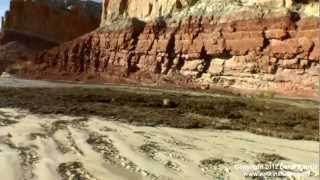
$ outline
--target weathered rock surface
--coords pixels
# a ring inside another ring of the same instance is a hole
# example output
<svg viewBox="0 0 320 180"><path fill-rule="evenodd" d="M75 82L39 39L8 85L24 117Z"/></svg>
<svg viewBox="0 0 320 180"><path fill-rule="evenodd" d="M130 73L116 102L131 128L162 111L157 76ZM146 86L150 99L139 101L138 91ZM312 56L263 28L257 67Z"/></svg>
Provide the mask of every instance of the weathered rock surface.
<svg viewBox="0 0 320 180"><path fill-rule="evenodd" d="M303 27L298 25L298 29L290 29L299 24L309 23L318 19L306 19L295 22L289 17L279 19L266 19L258 22L254 21L256 30L242 30L244 23L250 23L246 21L240 21L232 23L235 30L231 32L227 31L231 24L214 24L210 25L213 20L207 19L192 18L175 26L163 28L158 24L148 24L144 27L134 27L120 31L95 33L38 55L35 60L37 67L30 72L40 72L41 76L64 75L63 79L75 75L99 75L102 80L115 82L124 81L159 83L160 77L165 77L175 84L182 80L183 85L187 86L196 84L221 85L225 87L231 87L249 89L274 90L289 91L308 94L316 89L315 85L319 78L319 42L317 38L320 34L316 27L304 30L298 30ZM286 32L288 28L294 36L281 39L269 39L264 35L266 31L277 31L278 28ZM304 32L313 33L313 37L300 37ZM280 23L277 27L275 22Z"/></svg>
<svg viewBox="0 0 320 180"><path fill-rule="evenodd" d="M50 42L38 37L31 36L21 33L13 31L6 31L5 33L1 33L0 36L0 73L7 70L12 69L9 71L17 71L13 69L15 69L19 67L19 63L26 61L28 57L36 53L37 52L57 46L57 43ZM16 67L11 67L11 66L15 66Z"/></svg>
<svg viewBox="0 0 320 180"><path fill-rule="evenodd" d="M90 1L68 0L64 1L58 0L26 0L12 0L11 2L10 9L2 20L2 31L0 35L0 72L7 70L11 65L25 61L27 57L38 51L51 48L63 42L68 41L91 31L99 26L101 10L100 4L95 2ZM9 69L15 69L20 66L18 65Z"/></svg>
<svg viewBox="0 0 320 180"><path fill-rule="evenodd" d="M24 34L28 36L32 36L56 43L59 43L71 40L93 30L99 26L100 20L100 7L98 3L92 2L84 2L77 0L58 1L54 0L33 0L35 1L27 0L11 0L10 9L2 20L2 26L4 34L8 31Z"/></svg>
<svg viewBox="0 0 320 180"><path fill-rule="evenodd" d="M27 58L28 52L29 54L32 50L17 42L10 42L3 46L0 46L0 73L6 70L7 67L16 63L18 59L22 59L26 60Z"/></svg>
<svg viewBox="0 0 320 180"><path fill-rule="evenodd" d="M125 5L123 15L128 15L125 21L118 21L95 32L50 50L39 53L34 59L34 64L26 67L23 74L33 77L48 77L61 79L86 80L92 79L107 82L123 82L164 85L171 84L187 87L204 87L209 88L222 87L237 88L249 90L259 90L276 91L288 94L292 93L296 95L314 96L319 78L320 44L319 16L306 16L281 7L270 10L270 6L244 5L237 1L215 1L210 5L209 1L204 0L198 2L193 6L172 13L172 17L159 18L146 23L138 21L145 16L130 15L131 1L122 1ZM193 11L201 9L205 5L209 6L199 15ZM107 1L112 4L119 1ZM105 8L110 6L105 1ZM102 19L111 22L107 17ZM116 4L111 7L118 7Z"/></svg>
<svg viewBox="0 0 320 180"><path fill-rule="evenodd" d="M167 1L147 0L104 0L103 3L103 8L102 19L101 24L103 25L112 23L114 21L124 18L136 17L142 20L151 20L161 16L167 15L174 12L194 4L198 1L194 0L165 0Z"/></svg>
<svg viewBox="0 0 320 180"><path fill-rule="evenodd" d="M103 0L103 9L101 21L101 25L108 25L120 19L135 18L145 21L153 20L159 17L169 17L175 19L183 19L184 17L206 15L210 14L216 16L223 16L229 14L234 11L248 10L248 6L250 11L259 13L255 15L261 14L262 10L269 13L275 9L289 9L300 12L302 14L308 16L319 16L319 3L315 0L240 0ZM246 18L245 16L240 17L241 19ZM252 19L252 14L248 17ZM261 11L257 11L258 8Z"/></svg>

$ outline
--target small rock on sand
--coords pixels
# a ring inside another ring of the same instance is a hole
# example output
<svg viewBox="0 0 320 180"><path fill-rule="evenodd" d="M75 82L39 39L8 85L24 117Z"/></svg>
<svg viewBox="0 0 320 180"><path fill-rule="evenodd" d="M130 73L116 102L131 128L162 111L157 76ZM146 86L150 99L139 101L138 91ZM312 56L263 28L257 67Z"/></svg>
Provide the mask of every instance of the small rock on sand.
<svg viewBox="0 0 320 180"><path fill-rule="evenodd" d="M1 78L11 78L13 76L11 75L10 74L6 72L2 72L1 76L0 77Z"/></svg>

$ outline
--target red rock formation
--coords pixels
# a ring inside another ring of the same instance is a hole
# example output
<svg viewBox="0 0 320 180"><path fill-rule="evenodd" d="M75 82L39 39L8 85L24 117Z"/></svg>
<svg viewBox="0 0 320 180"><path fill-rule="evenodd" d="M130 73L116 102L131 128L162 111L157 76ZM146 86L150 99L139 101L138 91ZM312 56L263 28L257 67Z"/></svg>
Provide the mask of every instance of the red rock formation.
<svg viewBox="0 0 320 180"><path fill-rule="evenodd" d="M192 17L177 23L168 24L164 22L148 23L144 26L133 24L128 28L122 30L93 33L48 51L44 51L36 56L32 67L26 67L23 73L31 77L46 77L58 79L97 79L101 81L108 82L161 83L196 87L225 87L255 90L264 90L281 92L287 94L291 93L298 95L311 96L315 95L316 84L319 79L320 69L320 39L319 18L305 18L300 20L295 14L279 17L270 16L258 19L233 21L226 23L220 23L213 17Z"/></svg>
<svg viewBox="0 0 320 180"><path fill-rule="evenodd" d="M100 21L99 14L99 4L92 2L72 1L56 1L52 4L53 1L47 0L46 1L40 0L11 0L10 9L2 20L2 31L0 38L0 73L5 70L8 70L8 67L15 63L23 62L29 56L38 51L51 48L62 42L68 41L89 32L98 27ZM62 4L57 4L59 2Z"/></svg>
<svg viewBox="0 0 320 180"><path fill-rule="evenodd" d="M12 0L10 6L10 10L6 14L4 19L3 26L4 33L9 32L21 33L28 36L32 36L56 43L66 42L80 36L93 30L98 27L100 22L100 18L93 16L85 15L79 7L75 6L70 9L60 9L49 5L45 3L34 2L30 0L25 1L23 0Z"/></svg>
<svg viewBox="0 0 320 180"><path fill-rule="evenodd" d="M4 34L0 33L0 72L6 71L10 69L9 67L12 65L25 61L29 58L26 58L31 55L42 50L51 48L58 45L55 43L49 42L42 39L43 38L38 38L33 36L29 36L19 33L11 31L8 31Z"/></svg>

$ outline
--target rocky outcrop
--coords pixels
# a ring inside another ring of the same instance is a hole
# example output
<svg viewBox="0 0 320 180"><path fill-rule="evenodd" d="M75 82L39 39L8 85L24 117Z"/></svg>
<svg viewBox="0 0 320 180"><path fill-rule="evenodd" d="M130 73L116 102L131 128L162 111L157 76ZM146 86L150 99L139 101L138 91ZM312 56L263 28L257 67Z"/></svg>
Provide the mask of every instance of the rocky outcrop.
<svg viewBox="0 0 320 180"><path fill-rule="evenodd" d="M223 16L234 11L248 10L248 8L259 8L260 10L263 8L268 11L275 9L287 8L299 12L303 15L312 16L319 16L319 4L317 0L103 0L103 10L101 20L101 26L109 25L120 19L133 18L137 18L143 21L148 21L153 20L159 17L164 17L177 18L181 19L186 17L193 16L207 15L208 14L218 16ZM257 9L253 10L257 12Z"/></svg>
<svg viewBox="0 0 320 180"><path fill-rule="evenodd" d="M28 48L22 44L17 42L10 42L5 45L1 46L0 47L0 71L1 73L7 70L6 68L14 64L19 60L26 60L28 55L33 51L29 48Z"/></svg>
<svg viewBox="0 0 320 180"><path fill-rule="evenodd" d="M83 2L79 0L58 1L54 0L11 0L10 9L6 14L2 22L2 26L4 34L7 32L13 32L28 36L32 36L43 39L50 42L59 43L71 40L93 30L99 26L100 21L99 4L92 2Z"/></svg>
<svg viewBox="0 0 320 180"><path fill-rule="evenodd" d="M99 3L90 1L68 0L63 1L59 0L11 0L10 9L2 19L2 32L0 38L0 72L5 71L16 71L18 65L11 67L14 64L18 64L25 61L27 57L39 51L51 48L63 42L68 41L89 32L98 27L100 19L101 8Z"/></svg>
<svg viewBox="0 0 320 180"><path fill-rule="evenodd" d="M263 7L255 9L250 6L243 6L228 13L225 8L229 9L237 4L225 4L225 0L211 6L216 8L212 15L200 16L181 16L187 13L192 14L194 8L203 5L198 3L187 10L182 10L175 16L157 19L146 23L136 18L128 18L124 21L118 21L93 33L50 50L39 53L33 60L33 64L28 66L24 69L23 74L34 78L45 78L80 80L96 80L106 82L120 82L165 85L171 84L186 87L216 88L218 87L247 90L275 91L290 94L308 96L314 96L320 72L320 25L319 17L308 17L282 8L273 10Z"/></svg>
<svg viewBox="0 0 320 180"><path fill-rule="evenodd" d="M120 19L134 17L138 18L141 20L151 20L161 16L164 16L192 5L196 3L196 0L165 0L167 1L146 0L140 1L142 0L103 0L103 11L101 21L101 25L106 25L110 24L115 21Z"/></svg>
<svg viewBox="0 0 320 180"><path fill-rule="evenodd" d="M0 72L6 71L10 69L7 67L9 67L15 64L26 61L28 57L37 52L57 46L58 44L46 41L41 38L33 37L34 36L29 36L11 31L8 31L4 34L0 33ZM15 66L19 68L19 65ZM12 70L16 68L11 68L11 70Z"/></svg>

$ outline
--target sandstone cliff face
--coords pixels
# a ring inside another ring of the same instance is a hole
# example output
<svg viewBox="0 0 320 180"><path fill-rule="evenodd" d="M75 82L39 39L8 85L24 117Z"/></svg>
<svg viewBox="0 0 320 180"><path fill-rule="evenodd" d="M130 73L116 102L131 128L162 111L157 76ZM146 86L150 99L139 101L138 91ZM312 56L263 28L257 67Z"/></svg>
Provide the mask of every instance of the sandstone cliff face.
<svg viewBox="0 0 320 180"><path fill-rule="evenodd" d="M234 11L248 10L248 7L261 9L266 8L267 12L274 9L286 8L301 12L301 14L309 16L320 16L319 7L319 3L315 0L244 0L103 0L103 8L101 20L101 26L109 25L115 21L127 18L137 18L144 21L150 21L162 16L165 17L171 17L175 18L180 17L180 19L190 16L209 15L222 16Z"/></svg>
<svg viewBox="0 0 320 180"><path fill-rule="evenodd" d="M80 4L70 4L63 9L60 7L63 6L50 1L54 0L45 0L47 1L39 0L34 1L28 0L27 1L21 0L11 0L10 10L6 14L3 20L3 29L4 33L8 31L23 34L27 36L34 36L49 41L59 43L71 40L93 30L99 26L100 16L96 17L90 12L84 14L84 10L88 7Z"/></svg>
<svg viewBox="0 0 320 180"><path fill-rule="evenodd" d="M320 73L320 25L319 17L307 17L287 10L275 11L268 13L264 10L252 10L248 6L244 6L230 13L214 11L213 13L223 16L190 16L184 19L179 18L159 19L155 21L144 23L136 19L127 20L126 28L117 30L108 27L102 31L98 31L48 51L41 52L33 59L34 64L25 68L24 74L33 77L49 77L53 78L86 80L93 79L105 82L123 82L165 85L171 84L186 87L214 88L218 87L274 91L290 94L309 96L314 96ZM186 13L184 9L179 13ZM221 7L222 11L226 7Z"/></svg>
<svg viewBox="0 0 320 180"><path fill-rule="evenodd" d="M177 11L189 6L193 5L197 0L160 0L162 1L154 0L103 0L103 11L101 21L101 25L107 25L115 21L120 19L132 17L136 17L142 20L151 20L161 16L167 15L175 11Z"/></svg>

